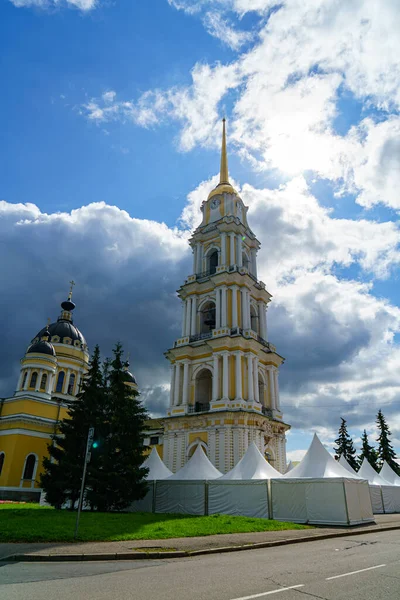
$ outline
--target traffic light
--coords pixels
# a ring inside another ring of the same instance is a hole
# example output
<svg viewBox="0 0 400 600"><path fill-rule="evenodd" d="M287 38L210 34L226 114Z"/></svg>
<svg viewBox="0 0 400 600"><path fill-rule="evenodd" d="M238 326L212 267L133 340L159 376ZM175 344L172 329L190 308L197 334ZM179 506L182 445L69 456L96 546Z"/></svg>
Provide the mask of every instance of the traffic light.
<svg viewBox="0 0 400 600"><path fill-rule="evenodd" d="M92 448L95 449L98 447L99 443L96 441L94 441L92 445Z"/></svg>

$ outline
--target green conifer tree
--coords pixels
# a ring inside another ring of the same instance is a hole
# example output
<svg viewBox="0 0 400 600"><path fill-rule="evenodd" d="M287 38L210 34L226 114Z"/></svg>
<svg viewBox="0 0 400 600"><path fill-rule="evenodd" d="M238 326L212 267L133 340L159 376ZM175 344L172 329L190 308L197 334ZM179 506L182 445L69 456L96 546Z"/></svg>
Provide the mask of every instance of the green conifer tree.
<svg viewBox="0 0 400 600"><path fill-rule="evenodd" d="M360 467L365 457L366 459L375 470L378 470L378 454L375 448L372 447L369 443L367 434L365 429L361 437L362 445L361 452L358 458L359 465Z"/></svg>
<svg viewBox="0 0 400 600"><path fill-rule="evenodd" d="M49 457L45 457L43 463L44 471L41 477L40 485L45 492L47 501L58 509L67 501L72 509L73 509L79 497L82 473L89 427L98 427L102 421L102 414L104 403L104 388L100 360L100 349L96 346L91 359L88 372L83 380L81 388L76 399L69 402L67 418L61 421L57 432L52 438L52 444L48 445ZM90 486L90 470L88 470L86 482Z"/></svg>
<svg viewBox="0 0 400 600"><path fill-rule="evenodd" d="M356 451L354 447L353 442L347 430L346 420L342 418L341 419L342 422L338 434L338 438L334 441L338 448L334 448L335 456L336 460L339 460L342 455L354 470L358 470L358 464L356 458Z"/></svg>
<svg viewBox="0 0 400 600"><path fill-rule="evenodd" d="M381 410L379 410L377 416L377 420L376 420L379 431L379 436L377 440L379 444L378 450L379 464L380 469L381 468L385 460L393 470L400 476L400 467L396 461L396 454L393 448L391 443L390 438L391 433L387 424L384 416Z"/></svg>
<svg viewBox="0 0 400 600"><path fill-rule="evenodd" d="M106 406L105 417L99 432L99 447L96 451L96 459L91 466L91 477L92 485L87 495L88 502L99 511L121 510L127 507L135 500L143 498L148 488L145 478L148 471L141 466L144 459L144 429L145 421L148 417L146 410L138 398L139 394L127 385L127 376L126 365L123 361L123 353L122 346L118 343L113 351L114 358L106 369Z"/></svg>

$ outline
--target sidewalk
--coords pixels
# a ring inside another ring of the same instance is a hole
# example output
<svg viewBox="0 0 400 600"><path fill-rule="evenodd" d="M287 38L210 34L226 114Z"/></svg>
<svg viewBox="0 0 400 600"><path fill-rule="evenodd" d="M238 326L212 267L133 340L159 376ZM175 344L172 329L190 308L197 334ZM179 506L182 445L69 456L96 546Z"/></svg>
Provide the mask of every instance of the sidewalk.
<svg viewBox="0 0 400 600"><path fill-rule="evenodd" d="M55 543L0 543L0 561L10 560L29 561L50 561L111 560L131 560L155 558L178 558L213 553L279 546L287 544L308 542L337 537L359 535L384 530L400 529L400 513L390 515L375 515L376 525L371 525L345 528L320 527L313 529L229 534L216 535L201 537L194 537L154 540L135 540L116 542Z"/></svg>

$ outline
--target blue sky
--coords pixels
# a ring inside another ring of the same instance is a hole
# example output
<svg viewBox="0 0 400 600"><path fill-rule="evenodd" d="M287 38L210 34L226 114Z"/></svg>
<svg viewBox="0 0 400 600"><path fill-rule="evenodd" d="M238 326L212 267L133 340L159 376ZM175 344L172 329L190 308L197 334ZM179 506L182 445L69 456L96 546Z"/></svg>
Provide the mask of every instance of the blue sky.
<svg viewBox="0 0 400 600"><path fill-rule="evenodd" d="M377 15L372 0L359 0L353 3L317 0L307 5L299 0L145 0L5 0L0 4L1 76L3 92L0 96L0 163L1 237L7 250L0 263L4 287L3 331L10 342L1 352L0 395L12 394L21 352L49 313L55 317L69 279L77 280L77 321L92 345L98 341L106 354L118 337L131 352L145 400L154 414L163 414L168 397L168 369L162 353L179 333L180 307L173 294L191 269L186 236L198 223L200 205L213 183L219 164L220 118L227 116L230 172L250 209L251 226L262 243L258 272L275 298L268 314L270 337L287 359L280 378L286 420L294 425L287 442L291 458L300 458L316 430L330 448L343 415L356 441L364 428L375 438L374 416L380 406L388 415L396 447L400 453L399 245L400 175L399 8L395 0L388 0Z"/></svg>

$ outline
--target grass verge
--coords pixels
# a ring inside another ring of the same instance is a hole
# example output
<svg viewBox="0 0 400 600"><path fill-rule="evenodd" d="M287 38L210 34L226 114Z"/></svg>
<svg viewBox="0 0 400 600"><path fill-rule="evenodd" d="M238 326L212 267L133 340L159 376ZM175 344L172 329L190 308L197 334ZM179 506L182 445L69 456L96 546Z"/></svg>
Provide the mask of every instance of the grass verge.
<svg viewBox="0 0 400 600"><path fill-rule="evenodd" d="M194 516L171 514L131 513L111 513L83 512L81 517L78 541L112 541L154 539L165 539L179 537L205 536L219 534L285 530L292 529L307 529L307 526L271 520L226 515ZM22 504L20 505L0 505L0 542L72 542L77 513L64 510L57 510L32 504Z"/></svg>

